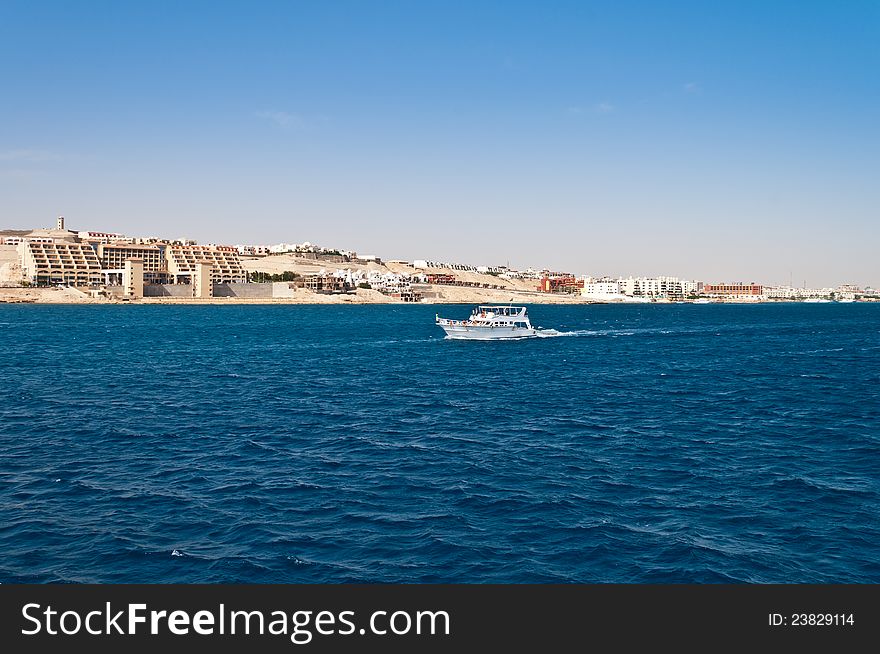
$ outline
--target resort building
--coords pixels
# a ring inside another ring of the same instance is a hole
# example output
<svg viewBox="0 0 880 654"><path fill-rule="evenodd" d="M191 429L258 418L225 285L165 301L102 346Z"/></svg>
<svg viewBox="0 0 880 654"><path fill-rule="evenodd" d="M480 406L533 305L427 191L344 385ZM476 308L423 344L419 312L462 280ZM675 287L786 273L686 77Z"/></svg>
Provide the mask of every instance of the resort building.
<svg viewBox="0 0 880 654"><path fill-rule="evenodd" d="M418 269L442 269L455 270L465 272L476 272L476 267L469 265L456 263L432 261L428 260L414 260L411 267ZM378 257L376 260L379 261Z"/></svg>
<svg viewBox="0 0 880 654"><path fill-rule="evenodd" d="M685 295L682 282L676 277L659 276L652 278L644 277L628 278L619 280L621 292L628 296L658 299L681 300Z"/></svg>
<svg viewBox="0 0 880 654"><path fill-rule="evenodd" d="M35 285L44 285L61 284L73 286L85 286L102 283L101 264L93 248L87 244L62 242L47 243L28 240L20 243L18 247L24 280Z"/></svg>
<svg viewBox="0 0 880 654"><path fill-rule="evenodd" d="M213 283L244 283L248 281L246 272L242 266L237 249L232 246L220 246L176 245L172 244L164 247L168 273L174 283L192 283L197 264L204 262L211 263L212 277Z"/></svg>
<svg viewBox="0 0 880 654"><path fill-rule="evenodd" d="M620 283L615 280L606 280L596 281L588 279L584 281L584 286L581 291L581 295L587 298L599 300L611 300L621 298Z"/></svg>
<svg viewBox="0 0 880 654"><path fill-rule="evenodd" d="M858 286L849 284L842 284L837 287L834 292L836 299L841 300L852 300L859 296L863 295L865 293Z"/></svg>
<svg viewBox="0 0 880 654"><path fill-rule="evenodd" d="M405 302L415 302L420 301L422 295L412 289L413 276L395 273L382 273L372 270L367 272L359 271L353 274L349 273L350 282L351 286L358 286L365 282L373 289L385 295L399 299ZM426 277L421 275L416 278Z"/></svg>
<svg viewBox="0 0 880 654"><path fill-rule="evenodd" d="M79 239L96 243L108 243L115 241L125 240L124 234L89 231L80 231L77 235Z"/></svg>
<svg viewBox="0 0 880 654"><path fill-rule="evenodd" d="M267 256L270 252L268 246L237 245L236 248L240 255L249 256Z"/></svg>
<svg viewBox="0 0 880 654"><path fill-rule="evenodd" d="M584 284L584 279L578 279L574 276L568 273L549 273L541 279L537 290L546 293L562 292L571 293L578 293L582 291Z"/></svg>
<svg viewBox="0 0 880 654"><path fill-rule="evenodd" d="M703 288L703 294L711 296L727 297L732 298L756 298L764 295L762 285L753 283L745 284L740 282L731 284L705 284Z"/></svg>
<svg viewBox="0 0 880 654"><path fill-rule="evenodd" d="M534 279L536 280L541 278L541 273L529 267L527 270L523 271L509 269L505 272L499 274L499 277L510 279Z"/></svg>
<svg viewBox="0 0 880 654"><path fill-rule="evenodd" d="M763 289L764 295L769 299L782 299L789 300L798 298L800 289L795 288L788 286L765 286Z"/></svg>
<svg viewBox="0 0 880 654"><path fill-rule="evenodd" d="M99 243L94 246L102 267L102 273L106 284L119 284L124 270L126 261L130 259L138 259L142 261L143 276L146 283L163 283L167 280L168 274L167 269L161 248L157 245L131 245L119 243Z"/></svg>
<svg viewBox="0 0 880 654"><path fill-rule="evenodd" d="M836 295L835 289L830 288L805 288L786 286L763 286L762 294L769 299L799 300L819 298L829 298ZM850 299L854 298L854 294L848 295L840 294L843 299Z"/></svg>

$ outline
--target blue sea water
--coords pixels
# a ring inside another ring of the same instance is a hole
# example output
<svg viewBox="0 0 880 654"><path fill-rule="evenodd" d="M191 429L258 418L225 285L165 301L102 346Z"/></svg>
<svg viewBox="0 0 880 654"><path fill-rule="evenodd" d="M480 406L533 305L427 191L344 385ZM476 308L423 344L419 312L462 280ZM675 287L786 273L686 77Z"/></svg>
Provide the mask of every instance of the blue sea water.
<svg viewBox="0 0 880 654"><path fill-rule="evenodd" d="M494 343L445 340L433 322L434 312L465 317L468 306L0 306L0 582L880 582L880 305L754 305L533 306L532 322L563 333L557 337Z"/></svg>

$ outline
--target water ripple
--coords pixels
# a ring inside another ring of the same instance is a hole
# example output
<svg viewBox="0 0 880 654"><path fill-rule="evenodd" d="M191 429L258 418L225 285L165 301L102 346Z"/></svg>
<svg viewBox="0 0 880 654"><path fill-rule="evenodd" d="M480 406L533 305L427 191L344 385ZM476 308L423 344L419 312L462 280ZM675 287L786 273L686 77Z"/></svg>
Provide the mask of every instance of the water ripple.
<svg viewBox="0 0 880 654"><path fill-rule="evenodd" d="M880 305L747 306L540 306L531 311L545 338L499 344L446 341L433 324L435 306L0 306L0 448L1 582L879 582L880 418Z"/></svg>

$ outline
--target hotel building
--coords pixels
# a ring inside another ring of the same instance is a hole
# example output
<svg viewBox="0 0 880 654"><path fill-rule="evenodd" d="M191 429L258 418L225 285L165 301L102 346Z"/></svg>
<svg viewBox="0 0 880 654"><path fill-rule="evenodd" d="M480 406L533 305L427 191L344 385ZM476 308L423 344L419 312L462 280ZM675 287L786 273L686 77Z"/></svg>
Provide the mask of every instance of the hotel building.
<svg viewBox="0 0 880 654"><path fill-rule="evenodd" d="M677 277L669 277L662 276L653 278L641 277L635 278L631 277L619 280L620 292L627 296L670 299L677 300L683 299L685 294L683 284Z"/></svg>
<svg viewBox="0 0 880 654"><path fill-rule="evenodd" d="M192 283L197 264L205 262L211 264L213 283L247 283L247 274L242 266L237 249L231 246L173 245L164 245L168 273L173 283Z"/></svg>
<svg viewBox="0 0 880 654"><path fill-rule="evenodd" d="M738 298L756 298L763 295L763 285L751 283L749 284L740 283L728 284L704 284L703 291L704 295L725 297Z"/></svg>
<svg viewBox="0 0 880 654"><path fill-rule="evenodd" d="M89 244L62 242L47 243L30 240L21 242L18 246L24 279L34 285L62 284L76 286L85 286L103 283L103 276L101 270L102 266L93 248Z"/></svg>
<svg viewBox="0 0 880 654"><path fill-rule="evenodd" d="M142 261L144 281L148 283L163 283L167 280L168 274L161 248L156 245L131 245L120 243L98 243L93 246L101 263L105 283L109 285L121 283L126 261L130 259L138 259Z"/></svg>

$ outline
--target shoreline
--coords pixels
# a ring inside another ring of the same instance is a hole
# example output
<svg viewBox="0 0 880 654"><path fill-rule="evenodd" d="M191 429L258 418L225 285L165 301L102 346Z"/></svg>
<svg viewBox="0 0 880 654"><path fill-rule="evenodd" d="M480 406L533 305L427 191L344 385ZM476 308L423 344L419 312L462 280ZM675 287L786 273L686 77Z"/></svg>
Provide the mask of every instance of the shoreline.
<svg viewBox="0 0 880 654"><path fill-rule="evenodd" d="M270 298L217 297L213 298L165 297L148 297L137 299L87 297L79 291L67 288L0 287L0 304L83 305L254 305L386 305L405 306L501 304L554 305L649 306L691 304L709 305L720 304L753 305L784 304L843 304L833 301L818 303L805 302L801 300L721 300L697 303L691 300L647 302L600 302L593 299L585 299L578 295L548 294L510 290L504 291L493 289L472 289L457 287L433 287L432 292L435 296L423 299L419 302L407 302L370 290L359 289L356 293L342 294L322 294L306 291L295 297ZM880 302L872 298L843 303L868 304Z"/></svg>

